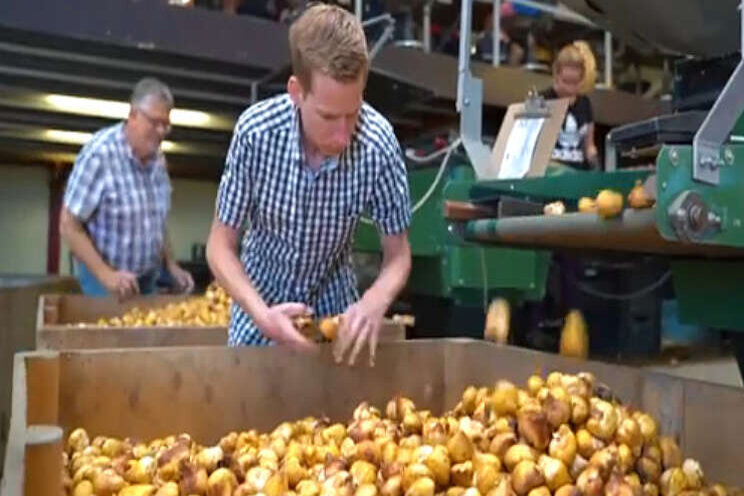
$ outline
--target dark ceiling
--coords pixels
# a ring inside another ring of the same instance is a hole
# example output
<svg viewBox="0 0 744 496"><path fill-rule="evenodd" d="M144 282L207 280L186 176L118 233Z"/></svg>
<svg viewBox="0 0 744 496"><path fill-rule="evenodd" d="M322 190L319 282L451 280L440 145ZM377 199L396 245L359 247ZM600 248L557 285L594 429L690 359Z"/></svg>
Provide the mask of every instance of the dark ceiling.
<svg viewBox="0 0 744 496"><path fill-rule="evenodd" d="M289 70L286 26L247 16L230 16L216 11L174 8L159 0L14 0L0 8L0 162L70 164L84 136L119 118L69 113L49 104L48 94L55 94L126 102L134 82L145 76L156 76L171 86L178 107L210 113L213 117L210 126L175 126L169 140L179 145L167 155L173 175L218 178L235 119L252 101L283 90ZM365 98L389 118L402 140L430 130L458 124L454 104L456 94L457 60L450 56L387 46L374 61ZM507 67L497 68L474 62L473 71L485 80L484 119L497 127L506 105L523 99L528 88L548 86L549 76ZM633 96L612 91L598 91L593 94L598 121L609 126L640 119L659 112L657 105ZM68 132L63 140L49 129Z"/></svg>

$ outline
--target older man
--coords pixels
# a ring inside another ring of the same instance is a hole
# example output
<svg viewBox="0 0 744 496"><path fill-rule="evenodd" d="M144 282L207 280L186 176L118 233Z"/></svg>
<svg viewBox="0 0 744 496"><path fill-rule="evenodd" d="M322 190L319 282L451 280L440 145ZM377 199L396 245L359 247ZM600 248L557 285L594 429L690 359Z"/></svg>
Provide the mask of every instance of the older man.
<svg viewBox="0 0 744 496"><path fill-rule="evenodd" d="M218 194L216 211L207 248L210 267L234 300L229 339L230 345L265 345L273 342L304 350L312 346L292 326L291 317L311 309L318 316L344 314L337 344L337 361L348 352L352 363L367 343L373 356L384 314L406 282L412 264L407 232L411 219L410 202L406 171L398 142L389 121L362 100L367 77L368 59L364 30L353 15L338 7L317 4L306 11L290 28L290 45L293 73L287 84L287 93L258 103L244 112L237 123ZM352 237L364 211L368 213L380 232L383 255L382 271L369 289L359 298L351 260ZM240 229L247 223L249 228L243 238L241 260L237 256Z"/></svg>
<svg viewBox="0 0 744 496"><path fill-rule="evenodd" d="M130 111L126 121L101 130L84 146L77 158L67 185L60 221L61 234L75 256L78 280L85 294L100 296L110 294L124 298L140 293L154 293L157 276L162 265L166 266L180 290L189 291L194 287L192 277L177 264L170 252L166 228L166 222L170 206L171 188L165 161L160 145L171 129L169 117L174 103L170 89L158 80L147 78L137 83L132 93Z"/></svg>

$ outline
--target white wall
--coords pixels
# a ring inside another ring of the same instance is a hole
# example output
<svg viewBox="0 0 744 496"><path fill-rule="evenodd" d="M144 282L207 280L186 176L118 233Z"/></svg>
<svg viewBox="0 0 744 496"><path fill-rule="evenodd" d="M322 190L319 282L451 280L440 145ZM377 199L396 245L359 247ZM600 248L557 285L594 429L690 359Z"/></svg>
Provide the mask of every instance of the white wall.
<svg viewBox="0 0 744 496"><path fill-rule="evenodd" d="M216 181L201 181L182 179L172 179L172 206L168 226L174 253L177 259L186 260L191 258L191 246L195 243L205 244L214 213L214 206L218 185Z"/></svg>
<svg viewBox="0 0 744 496"><path fill-rule="evenodd" d="M2 165L0 169L0 274L33 275L46 274L48 233L49 191L49 172L45 167L27 166L12 166Z"/></svg>
<svg viewBox="0 0 744 496"><path fill-rule="evenodd" d="M191 246L195 243L206 243L214 211L214 204L218 185L216 181L189 180L173 178L171 181L173 189L172 196L172 205L168 224L168 228L172 246L175 256L178 260L189 260L191 256ZM70 274L69 259L69 251L63 242L61 251L60 274Z"/></svg>
<svg viewBox="0 0 744 496"><path fill-rule="evenodd" d="M0 170L0 274L46 274L48 232L49 200L49 172L45 167L1 165ZM206 242L213 214L218 182L181 179L172 179L173 192L169 228L173 249L178 259L191 259L191 244ZM60 274L70 274L69 251L63 242L60 252Z"/></svg>

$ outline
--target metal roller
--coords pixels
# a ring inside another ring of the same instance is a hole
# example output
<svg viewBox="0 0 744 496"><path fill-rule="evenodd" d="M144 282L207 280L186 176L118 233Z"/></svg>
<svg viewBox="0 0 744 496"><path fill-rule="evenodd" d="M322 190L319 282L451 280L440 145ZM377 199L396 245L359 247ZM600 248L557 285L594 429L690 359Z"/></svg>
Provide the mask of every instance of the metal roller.
<svg viewBox="0 0 744 496"><path fill-rule="evenodd" d="M625 210L622 216L615 219L604 219L593 213L572 213L554 216L530 216L495 219L481 219L468 222L465 227L465 238L470 241L536 248L559 248L622 251L663 255L717 257L744 257L744 250L739 249L701 244L688 244L665 240L659 233L656 225L654 208L644 210Z"/></svg>

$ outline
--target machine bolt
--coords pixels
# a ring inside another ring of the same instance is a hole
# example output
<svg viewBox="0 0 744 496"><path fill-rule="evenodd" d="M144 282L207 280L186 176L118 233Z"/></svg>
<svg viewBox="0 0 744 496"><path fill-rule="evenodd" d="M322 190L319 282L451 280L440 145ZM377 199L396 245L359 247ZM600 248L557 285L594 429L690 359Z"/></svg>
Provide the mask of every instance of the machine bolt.
<svg viewBox="0 0 744 496"><path fill-rule="evenodd" d="M737 228L741 227L741 219L733 219L733 223L734 227L738 227Z"/></svg>
<svg viewBox="0 0 744 496"><path fill-rule="evenodd" d="M729 165L733 165L735 157L733 152L730 147L726 147L724 150L724 159L726 164Z"/></svg>
<svg viewBox="0 0 744 496"><path fill-rule="evenodd" d="M679 162L679 153L677 148L675 147L671 147L669 151L669 157L670 161L673 166L677 166Z"/></svg>
<svg viewBox="0 0 744 496"><path fill-rule="evenodd" d="M663 181L661 185L662 189L666 189L667 187L667 182Z"/></svg>
<svg viewBox="0 0 744 496"><path fill-rule="evenodd" d="M712 212L708 212L708 222L713 226L717 228L720 228L722 221L721 217L716 214Z"/></svg>
<svg viewBox="0 0 744 496"><path fill-rule="evenodd" d="M708 168L712 170L716 168L717 166L715 162L712 157L708 156L702 156L700 162L701 166L705 168Z"/></svg>
<svg viewBox="0 0 744 496"><path fill-rule="evenodd" d="M689 207L688 213L688 217L691 228L695 231L699 230L703 227L705 223L704 214L706 213L704 207L698 204L694 204ZM710 217L708 214L708 220Z"/></svg>

